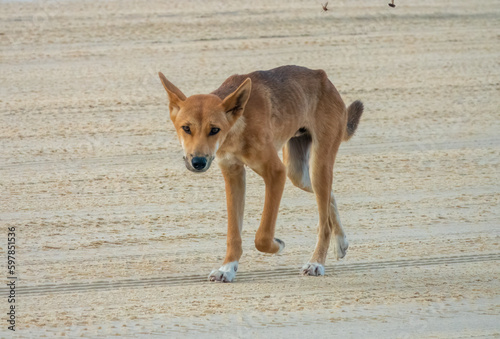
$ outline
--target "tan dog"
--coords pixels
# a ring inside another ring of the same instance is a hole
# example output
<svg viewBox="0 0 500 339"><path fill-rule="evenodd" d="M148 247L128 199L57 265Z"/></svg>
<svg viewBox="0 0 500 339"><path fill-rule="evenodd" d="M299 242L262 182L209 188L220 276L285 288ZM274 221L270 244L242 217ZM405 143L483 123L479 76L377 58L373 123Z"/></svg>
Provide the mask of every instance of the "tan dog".
<svg viewBox="0 0 500 339"><path fill-rule="evenodd" d="M337 259L345 256L348 245L341 223L332 191L333 165L341 142L347 140L354 134L364 108L360 101L353 102L347 109L338 92L323 70L313 70L296 66L284 66L270 70L231 76L216 90L210 94L187 97L161 73L158 73L169 98L170 118L174 124L185 154L184 160L187 168L194 172L205 172L216 155L225 180L228 216L227 251L222 267L211 272L208 278L212 281L230 282L234 280L242 252L241 233L243 222L245 195L245 165L263 177L265 184L265 202L261 222L255 237L255 246L260 251L268 253L279 253L284 247L284 242L274 237L277 215L287 175L294 185L306 191L315 193L319 212L318 238L316 248L310 260L302 269L302 274L315 276L324 274L324 265L332 234ZM283 147L283 162L279 159L278 150Z"/></svg>

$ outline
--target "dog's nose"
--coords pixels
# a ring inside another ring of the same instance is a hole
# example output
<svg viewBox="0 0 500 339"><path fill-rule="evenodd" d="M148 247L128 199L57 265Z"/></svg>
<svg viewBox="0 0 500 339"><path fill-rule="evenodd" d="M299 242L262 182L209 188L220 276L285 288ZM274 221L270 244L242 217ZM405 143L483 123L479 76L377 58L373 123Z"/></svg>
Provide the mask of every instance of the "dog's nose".
<svg viewBox="0 0 500 339"><path fill-rule="evenodd" d="M192 164L193 168L197 170L201 170L205 168L207 163L207 159L204 157L194 157L192 160Z"/></svg>

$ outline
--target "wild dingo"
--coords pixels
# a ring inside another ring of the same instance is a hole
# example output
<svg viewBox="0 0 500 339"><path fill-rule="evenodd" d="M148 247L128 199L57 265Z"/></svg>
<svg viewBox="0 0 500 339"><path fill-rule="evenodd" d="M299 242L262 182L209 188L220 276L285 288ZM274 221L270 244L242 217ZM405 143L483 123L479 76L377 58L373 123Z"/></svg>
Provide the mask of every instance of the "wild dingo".
<svg viewBox="0 0 500 339"><path fill-rule="evenodd" d="M316 247L309 262L302 267L302 274L315 276L324 275L324 265L333 232L334 253L337 259L345 257L348 244L340 220L332 189L333 168L337 152L342 141L346 141L354 134L363 111L363 103L355 100L347 109L338 92L323 70L313 70L296 66L284 66L270 70L230 76L215 92L187 97L160 72L159 77L168 94L170 115L185 154L184 159L186 167L193 172L204 172L208 170L213 160L216 156L225 180L228 216L227 250L224 262L220 268L211 272L209 276L210 281L232 282L235 278L242 249L241 233L243 222L245 195L245 165L263 177L265 184L265 202L260 225L255 235L255 246L261 252L278 253L285 247L284 242L274 237L276 220L287 175L294 185L316 195L319 214L318 238ZM283 162L279 159L278 150L283 147Z"/></svg>

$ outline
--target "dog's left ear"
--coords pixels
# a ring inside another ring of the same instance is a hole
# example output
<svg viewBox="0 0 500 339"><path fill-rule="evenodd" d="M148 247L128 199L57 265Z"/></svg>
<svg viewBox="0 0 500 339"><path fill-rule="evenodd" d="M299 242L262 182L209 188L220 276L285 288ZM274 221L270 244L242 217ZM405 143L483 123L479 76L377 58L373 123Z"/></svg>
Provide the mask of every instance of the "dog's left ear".
<svg viewBox="0 0 500 339"><path fill-rule="evenodd" d="M169 104L170 113L170 117L173 122L175 121L175 118L182 104L182 102L186 100L186 96L173 84L169 81L167 79L163 74L164 73L159 72L159 76L164 87L167 92L169 98L170 106Z"/></svg>
<svg viewBox="0 0 500 339"><path fill-rule="evenodd" d="M251 79L247 78L235 91L226 97L223 101L222 105L225 111L229 121L232 124L241 116L247 103L250 96L252 85Z"/></svg>

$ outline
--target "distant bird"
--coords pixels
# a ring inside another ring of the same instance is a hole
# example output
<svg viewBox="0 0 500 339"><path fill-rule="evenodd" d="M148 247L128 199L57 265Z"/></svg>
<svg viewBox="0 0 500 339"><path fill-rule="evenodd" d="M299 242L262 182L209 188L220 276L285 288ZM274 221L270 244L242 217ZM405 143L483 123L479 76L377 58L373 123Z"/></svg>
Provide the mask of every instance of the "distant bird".
<svg viewBox="0 0 500 339"><path fill-rule="evenodd" d="M330 9L327 8L328 4L328 2L324 3L326 4L322 4L322 9L325 13L326 12Z"/></svg>

